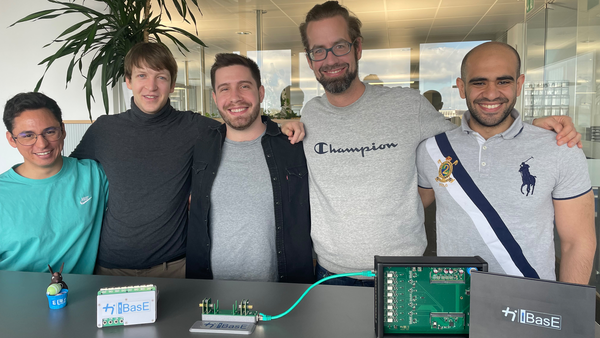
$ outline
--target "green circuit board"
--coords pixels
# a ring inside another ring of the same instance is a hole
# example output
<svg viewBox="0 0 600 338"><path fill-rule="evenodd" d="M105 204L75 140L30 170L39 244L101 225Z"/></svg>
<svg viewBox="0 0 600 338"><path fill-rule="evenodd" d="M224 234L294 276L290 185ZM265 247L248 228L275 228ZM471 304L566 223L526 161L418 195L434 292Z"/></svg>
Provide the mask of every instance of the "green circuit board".
<svg viewBox="0 0 600 338"><path fill-rule="evenodd" d="M235 301L232 306L231 310L219 308L219 302L217 299L216 303L212 303L211 298L204 298L199 305L202 310L202 314L203 320L224 320L223 318L231 317L231 319L226 319L233 322L240 321L246 321L239 318L239 317L243 317L254 318L258 315L258 311L252 311L253 306L249 304L249 300L244 299L240 302ZM238 319L234 318L238 316Z"/></svg>
<svg viewBox="0 0 600 338"><path fill-rule="evenodd" d="M438 334L465 334L469 333L470 281L470 275L467 271L468 267L416 267L385 267L383 271L384 333Z"/></svg>

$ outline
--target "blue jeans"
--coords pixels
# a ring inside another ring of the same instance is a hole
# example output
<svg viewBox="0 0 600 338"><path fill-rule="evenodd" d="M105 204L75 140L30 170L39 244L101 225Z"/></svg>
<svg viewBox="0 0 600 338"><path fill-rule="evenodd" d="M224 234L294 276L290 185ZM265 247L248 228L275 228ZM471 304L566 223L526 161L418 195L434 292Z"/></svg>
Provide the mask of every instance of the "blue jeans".
<svg viewBox="0 0 600 338"><path fill-rule="evenodd" d="M367 287L374 287L374 280L372 279L361 280L353 278L347 277L337 277L339 278L334 278L326 281L320 284L331 285L358 286ZM324 278L335 274L330 272L321 266L317 262L316 269L316 277L318 281Z"/></svg>

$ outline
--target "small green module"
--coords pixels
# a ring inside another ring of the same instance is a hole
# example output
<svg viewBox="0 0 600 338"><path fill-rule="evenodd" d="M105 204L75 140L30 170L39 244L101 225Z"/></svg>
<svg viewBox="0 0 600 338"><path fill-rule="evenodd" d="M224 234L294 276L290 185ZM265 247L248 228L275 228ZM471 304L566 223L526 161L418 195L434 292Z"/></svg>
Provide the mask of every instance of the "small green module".
<svg viewBox="0 0 600 338"><path fill-rule="evenodd" d="M123 287L116 287L102 288L98 291L97 296L105 295L120 294L127 293L142 292L153 291L157 291L157 286L150 284L146 285L127 286Z"/></svg>
<svg viewBox="0 0 600 338"><path fill-rule="evenodd" d="M423 261L421 266L418 261L408 266L397 266L403 264L379 264L377 271L377 277L376 328L379 324L385 336L407 334L468 334L469 330L470 288L470 269L474 268L482 270L481 263L477 266L469 265L460 265L433 261L428 263ZM445 258L449 257L415 257L428 260ZM384 337L379 331L377 337Z"/></svg>
<svg viewBox="0 0 600 338"><path fill-rule="evenodd" d="M124 324L124 318L122 317L116 317L114 318L103 318L103 323L102 327L119 326L123 326Z"/></svg>
<svg viewBox="0 0 600 338"><path fill-rule="evenodd" d="M217 299L216 303L212 303L211 298L204 298L199 305L202 310L202 320L205 321L209 320L216 321L243 322L252 322L256 323L258 318L258 311L252 311L253 306L249 304L249 300L244 299L240 302L235 301L232 306L231 310L219 308L219 302Z"/></svg>

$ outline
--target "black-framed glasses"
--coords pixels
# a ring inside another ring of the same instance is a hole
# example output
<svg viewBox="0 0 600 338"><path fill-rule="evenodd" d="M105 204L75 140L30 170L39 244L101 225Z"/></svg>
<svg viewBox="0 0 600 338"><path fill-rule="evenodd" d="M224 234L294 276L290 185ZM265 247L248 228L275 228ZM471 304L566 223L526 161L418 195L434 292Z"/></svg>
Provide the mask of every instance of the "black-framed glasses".
<svg viewBox="0 0 600 338"><path fill-rule="evenodd" d="M339 57L346 55L350 52L354 42L352 43L345 41L342 42L338 43L330 48L315 48L307 52L309 57L312 61L321 61L327 59L328 52L332 52L332 54Z"/></svg>
<svg viewBox="0 0 600 338"><path fill-rule="evenodd" d="M12 136L14 140L25 146L29 146L35 144L37 141L38 136L42 136L46 140L49 142L53 142L59 140L62 135L62 131L61 128L51 127L44 130L41 134L37 134L32 132L25 132L17 134L17 136Z"/></svg>

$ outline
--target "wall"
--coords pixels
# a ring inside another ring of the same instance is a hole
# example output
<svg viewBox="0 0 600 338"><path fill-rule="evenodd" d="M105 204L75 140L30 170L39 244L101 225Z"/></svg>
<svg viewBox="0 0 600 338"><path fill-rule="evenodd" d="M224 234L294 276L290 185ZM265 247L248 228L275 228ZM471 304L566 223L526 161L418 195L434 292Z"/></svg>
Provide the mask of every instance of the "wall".
<svg viewBox="0 0 600 338"><path fill-rule="evenodd" d="M40 61L57 50L60 46L42 47L56 37L72 24L80 20L79 16L71 14L61 18L19 24L9 28L11 24L25 16L38 11L52 8L54 5L44 0L2 0L2 10L0 10L0 63L0 72L4 80L0 82L0 108L3 113L5 102L19 92L32 91L46 67L37 65ZM74 79L65 90L65 74L70 59L56 61L46 75L40 91L56 100L63 112L63 120L84 120L89 119L85 101L83 86L85 80L77 73L73 74ZM2 123L0 131L3 135L0 139L0 173L9 169L12 165L22 162L22 158L18 152L9 145L5 137L6 129ZM99 86L95 87L94 91L99 101L92 106L93 119L104 113ZM84 5L92 7L96 4L92 1L86 1ZM95 9L100 10L105 9L96 5Z"/></svg>
<svg viewBox="0 0 600 338"><path fill-rule="evenodd" d="M507 38L506 43L512 46L518 52L521 57L522 62L520 72L524 74L525 51L524 30L524 23L518 23L507 31ZM515 105L516 109L521 112L523 111L523 101L522 96L519 96ZM523 94L521 91L521 95Z"/></svg>

